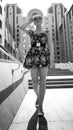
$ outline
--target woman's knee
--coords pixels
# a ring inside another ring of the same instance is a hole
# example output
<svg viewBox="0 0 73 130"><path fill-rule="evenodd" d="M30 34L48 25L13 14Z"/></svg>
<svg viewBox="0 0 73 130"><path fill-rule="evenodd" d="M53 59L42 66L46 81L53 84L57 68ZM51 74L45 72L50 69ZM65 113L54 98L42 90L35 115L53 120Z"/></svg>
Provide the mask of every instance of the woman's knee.
<svg viewBox="0 0 73 130"><path fill-rule="evenodd" d="M46 76L45 75L41 75L40 78L40 86L45 86L46 84Z"/></svg>
<svg viewBox="0 0 73 130"><path fill-rule="evenodd" d="M36 79L32 79L33 84L38 84L38 80Z"/></svg>
<svg viewBox="0 0 73 130"><path fill-rule="evenodd" d="M34 84L38 84L38 70L37 69L33 69L29 72L31 72L32 81Z"/></svg>
<svg viewBox="0 0 73 130"><path fill-rule="evenodd" d="M40 81L40 87L43 87L41 88L46 87L46 80L42 81Z"/></svg>

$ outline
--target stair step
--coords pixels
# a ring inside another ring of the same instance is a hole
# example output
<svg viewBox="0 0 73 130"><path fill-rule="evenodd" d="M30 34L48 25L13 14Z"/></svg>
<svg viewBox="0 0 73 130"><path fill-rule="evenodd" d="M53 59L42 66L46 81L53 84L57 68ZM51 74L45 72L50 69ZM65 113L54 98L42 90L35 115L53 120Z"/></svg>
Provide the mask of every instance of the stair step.
<svg viewBox="0 0 73 130"><path fill-rule="evenodd" d="M58 88L56 89L61 88L73 88L73 84L58 84L52 85L53 84L49 85L46 85L47 90L48 89L51 89ZM33 88L32 85L29 85L29 89L32 89Z"/></svg>
<svg viewBox="0 0 73 130"><path fill-rule="evenodd" d="M46 79L46 81L47 81L51 82L49 81L54 82L58 82L56 81L60 82L59 81L61 82L64 81L68 82L71 81L69 82L73 81L73 78L69 78L61 79L48 79L50 78ZM32 82L32 79L27 80L30 82Z"/></svg>
<svg viewBox="0 0 73 130"><path fill-rule="evenodd" d="M48 72L48 76L52 76L63 75L63 76L66 75L73 75L73 72L69 71L71 70L63 69L65 70L59 69L49 69Z"/></svg>
<svg viewBox="0 0 73 130"><path fill-rule="evenodd" d="M46 79L46 88L73 88L73 78L69 79ZM32 79L28 80L29 89L30 88L32 88ZM39 84L40 86L40 81Z"/></svg>

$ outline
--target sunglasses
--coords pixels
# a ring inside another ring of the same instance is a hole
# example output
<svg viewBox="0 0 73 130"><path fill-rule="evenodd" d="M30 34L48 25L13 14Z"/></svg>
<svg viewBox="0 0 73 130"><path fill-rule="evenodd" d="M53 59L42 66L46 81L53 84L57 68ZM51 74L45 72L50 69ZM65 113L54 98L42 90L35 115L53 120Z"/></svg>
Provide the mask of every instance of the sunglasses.
<svg viewBox="0 0 73 130"><path fill-rule="evenodd" d="M42 20L42 17L36 17L35 16L34 21Z"/></svg>

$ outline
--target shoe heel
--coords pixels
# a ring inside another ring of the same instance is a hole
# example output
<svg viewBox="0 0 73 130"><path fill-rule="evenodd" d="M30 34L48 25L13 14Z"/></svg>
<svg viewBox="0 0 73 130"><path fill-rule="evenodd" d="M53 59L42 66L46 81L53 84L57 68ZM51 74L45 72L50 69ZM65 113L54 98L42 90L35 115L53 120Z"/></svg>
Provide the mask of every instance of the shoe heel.
<svg viewBox="0 0 73 130"><path fill-rule="evenodd" d="M39 117L44 116L44 112L38 112L38 115Z"/></svg>
<svg viewBox="0 0 73 130"><path fill-rule="evenodd" d="M44 113L42 109L41 111L38 107L38 116L44 116Z"/></svg>

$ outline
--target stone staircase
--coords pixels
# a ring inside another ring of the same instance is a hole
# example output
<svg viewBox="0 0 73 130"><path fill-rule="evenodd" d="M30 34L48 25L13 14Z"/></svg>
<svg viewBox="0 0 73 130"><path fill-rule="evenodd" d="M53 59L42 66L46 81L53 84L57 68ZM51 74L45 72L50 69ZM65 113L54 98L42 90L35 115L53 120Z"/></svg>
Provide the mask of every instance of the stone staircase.
<svg viewBox="0 0 73 130"><path fill-rule="evenodd" d="M49 69L48 72L48 76L58 76L69 75L73 75L73 72L72 72L67 69L61 70L63 69Z"/></svg>
<svg viewBox="0 0 73 130"><path fill-rule="evenodd" d="M73 72L68 71L70 70L64 70L57 69L53 70L49 70L46 78L46 88L50 89L57 88L73 88L73 75L72 77L73 73ZM28 82L29 88L32 88L32 79L29 79ZM40 86L40 81L39 84Z"/></svg>

